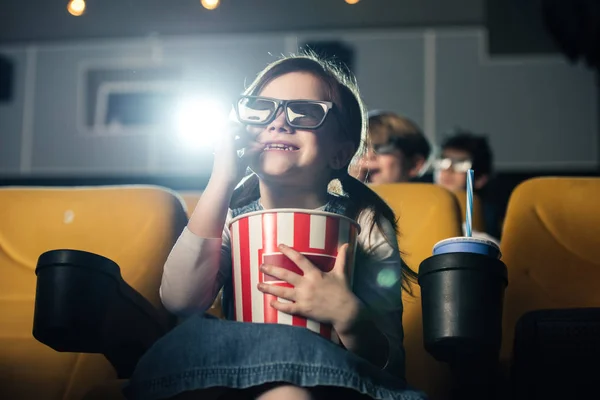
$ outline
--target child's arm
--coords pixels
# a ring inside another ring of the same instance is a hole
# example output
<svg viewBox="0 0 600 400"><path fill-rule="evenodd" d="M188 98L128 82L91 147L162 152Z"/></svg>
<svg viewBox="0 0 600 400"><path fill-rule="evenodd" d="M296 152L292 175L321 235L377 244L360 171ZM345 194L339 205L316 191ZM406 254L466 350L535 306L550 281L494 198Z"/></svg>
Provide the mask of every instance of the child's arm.
<svg viewBox="0 0 600 400"><path fill-rule="evenodd" d="M246 168L247 161L237 156L236 145L246 146L246 157L257 149L255 144L249 142L245 131L241 132L238 127L224 133L216 150L211 177L191 216L187 226L182 233L165 263L160 290L160 295L164 306L171 312L182 315L207 311L223 283L230 274L231 263L227 222L229 216L228 209L232 194L236 185ZM243 136L244 142L235 139L236 134Z"/></svg>
<svg viewBox="0 0 600 400"><path fill-rule="evenodd" d="M192 232L189 228L185 228L171 252L165 264L160 289L160 296L163 304L171 313L184 316L196 313L203 313L211 306L219 290L231 273L231 258L229 244L230 240L229 231L225 225L221 238L202 238ZM229 212L225 224L230 218Z"/></svg>

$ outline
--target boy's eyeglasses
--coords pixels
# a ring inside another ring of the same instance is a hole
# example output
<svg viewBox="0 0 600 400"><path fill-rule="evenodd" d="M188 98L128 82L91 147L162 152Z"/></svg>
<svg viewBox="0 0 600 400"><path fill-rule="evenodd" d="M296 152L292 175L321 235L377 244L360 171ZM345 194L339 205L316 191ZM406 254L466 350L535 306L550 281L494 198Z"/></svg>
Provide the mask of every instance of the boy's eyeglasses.
<svg viewBox="0 0 600 400"><path fill-rule="evenodd" d="M238 119L241 123L249 125L265 125L270 123L277 117L279 109L283 109L286 119L287 124L291 127L305 129L317 129L323 124L329 112L333 107L333 103L328 101L302 100L281 100L272 98L256 96L241 96L235 107Z"/></svg>
<svg viewBox="0 0 600 400"><path fill-rule="evenodd" d="M388 141L384 143L371 143L371 148L373 149L373 153L380 155L391 154L397 154L399 151L403 154L414 154L414 143L410 140L404 137L398 136L393 136L389 138L388 137Z"/></svg>
<svg viewBox="0 0 600 400"><path fill-rule="evenodd" d="M446 170L450 169L455 172L465 173L472 168L472 160L457 160L449 158L444 158L442 159L438 159L433 162L433 165L436 170Z"/></svg>
<svg viewBox="0 0 600 400"><path fill-rule="evenodd" d="M411 145L409 141L402 137L398 136L389 137L387 143L372 143L371 147L374 153L380 155L395 154L399 151L405 154L407 153L411 154Z"/></svg>
<svg viewBox="0 0 600 400"><path fill-rule="evenodd" d="M399 150L397 146L391 143L387 143L385 144L372 144L371 147L374 153L378 155L382 155L393 154L397 152Z"/></svg>

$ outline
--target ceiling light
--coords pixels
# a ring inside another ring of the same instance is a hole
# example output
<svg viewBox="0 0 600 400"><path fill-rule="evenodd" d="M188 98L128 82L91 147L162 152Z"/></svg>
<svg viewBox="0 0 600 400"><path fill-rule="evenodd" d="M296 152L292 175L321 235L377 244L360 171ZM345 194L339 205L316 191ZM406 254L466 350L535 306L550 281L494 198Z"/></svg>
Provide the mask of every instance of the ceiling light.
<svg viewBox="0 0 600 400"><path fill-rule="evenodd" d="M67 10L71 15L76 16L80 16L84 14L86 8L86 4L84 0L70 0L67 6Z"/></svg>
<svg viewBox="0 0 600 400"><path fill-rule="evenodd" d="M217 8L220 4L220 0L201 0L201 3L203 7L209 10L213 10Z"/></svg>

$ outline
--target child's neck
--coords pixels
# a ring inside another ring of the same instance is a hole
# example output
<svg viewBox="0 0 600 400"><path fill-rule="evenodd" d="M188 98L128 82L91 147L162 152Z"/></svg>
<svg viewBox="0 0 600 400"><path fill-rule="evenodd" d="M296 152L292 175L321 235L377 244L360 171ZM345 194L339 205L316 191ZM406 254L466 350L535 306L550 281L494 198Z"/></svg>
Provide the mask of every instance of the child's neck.
<svg viewBox="0 0 600 400"><path fill-rule="evenodd" d="M285 208L314 209L324 206L327 202L328 197L326 187L322 190L311 190L305 187L300 187L288 186L282 187L278 185L274 187L261 181L260 184L260 203L264 209Z"/></svg>

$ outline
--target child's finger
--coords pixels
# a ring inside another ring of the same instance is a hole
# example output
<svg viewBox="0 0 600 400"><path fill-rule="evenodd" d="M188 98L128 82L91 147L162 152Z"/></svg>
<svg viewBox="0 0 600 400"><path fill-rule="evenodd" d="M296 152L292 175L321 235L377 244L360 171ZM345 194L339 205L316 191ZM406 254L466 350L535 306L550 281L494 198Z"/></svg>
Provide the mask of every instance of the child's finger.
<svg viewBox="0 0 600 400"><path fill-rule="evenodd" d="M300 315L296 303L291 302L279 301L271 301L270 305L277 310L290 315Z"/></svg>
<svg viewBox="0 0 600 400"><path fill-rule="evenodd" d="M246 157L249 155L255 154L263 150L265 146L259 143L254 140L248 140L245 145L242 158Z"/></svg>
<svg viewBox="0 0 600 400"><path fill-rule="evenodd" d="M300 268L305 275L318 269L303 255L297 251L290 247L282 244L278 246L282 254L289 258L294 264Z"/></svg>
<svg viewBox="0 0 600 400"><path fill-rule="evenodd" d="M347 262L349 245L346 243L341 246L338 250L338 254L333 268L332 271L341 275L345 275L346 264Z"/></svg>
<svg viewBox="0 0 600 400"><path fill-rule="evenodd" d="M260 283L256 286L261 292L275 296L279 298L291 301L295 301L295 289L293 288L271 284Z"/></svg>
<svg viewBox="0 0 600 400"><path fill-rule="evenodd" d="M263 264L259 267L263 273L279 280L284 281L294 286L296 286L300 283L301 275L287 269L276 266Z"/></svg>

